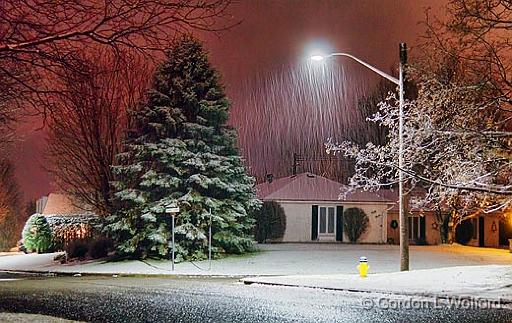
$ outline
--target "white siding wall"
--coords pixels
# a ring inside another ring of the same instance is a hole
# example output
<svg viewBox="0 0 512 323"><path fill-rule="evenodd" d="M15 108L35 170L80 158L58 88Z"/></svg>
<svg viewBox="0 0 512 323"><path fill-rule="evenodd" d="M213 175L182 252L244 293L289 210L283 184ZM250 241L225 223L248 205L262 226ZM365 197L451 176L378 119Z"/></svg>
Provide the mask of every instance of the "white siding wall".
<svg viewBox="0 0 512 323"><path fill-rule="evenodd" d="M357 207L363 209L369 218L369 227L366 233L363 234L358 242L365 243L385 243L387 240L387 232L386 228L387 218L387 205L383 204L369 203L340 203L308 201L277 201L283 208L286 215L286 228L282 242L311 242L311 231L312 205L329 206L342 205L344 210L351 207ZM320 238L320 241L335 241L335 237ZM344 232L343 238L343 242L348 242L348 238Z"/></svg>
<svg viewBox="0 0 512 323"><path fill-rule="evenodd" d="M312 213L311 208L312 204L306 204L294 202L278 201L283 208L285 212L286 216L286 228L283 239L283 242L304 242L311 241L311 230L312 222L311 224Z"/></svg>

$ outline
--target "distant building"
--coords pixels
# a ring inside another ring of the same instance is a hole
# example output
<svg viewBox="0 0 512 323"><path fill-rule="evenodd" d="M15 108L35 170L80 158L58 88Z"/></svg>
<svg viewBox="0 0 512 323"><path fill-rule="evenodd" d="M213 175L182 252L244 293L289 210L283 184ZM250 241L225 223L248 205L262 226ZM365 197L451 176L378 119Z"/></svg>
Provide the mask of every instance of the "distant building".
<svg viewBox="0 0 512 323"><path fill-rule="evenodd" d="M496 247L508 245L508 239L512 237L512 224L502 212L492 212L494 213L485 214L466 220L471 222L473 228L471 240L467 243L468 245L484 247ZM439 244L442 243L439 231L440 224L437 218L435 209L426 207L420 208L414 200L424 198L426 192L419 189L410 192L411 196L410 211L408 226L409 234L409 240L413 243ZM399 210L398 205L398 194L397 190L380 190L378 193L393 202L393 206L388 211L388 237L390 243L399 244L399 229L390 223L397 222ZM442 210L436 210L445 213L449 211Z"/></svg>
<svg viewBox="0 0 512 323"><path fill-rule="evenodd" d="M390 202L376 193L359 191L347 194L343 201L339 199L343 184L311 173L303 173L298 175L270 180L256 186L257 197L264 201L276 201L283 207L286 217L286 228L282 242L348 242L349 240L343 229L343 210L354 207L362 209L367 215L369 219L369 228L360 238L358 242L367 243L387 243L387 210L390 206Z"/></svg>
<svg viewBox="0 0 512 323"><path fill-rule="evenodd" d="M361 237L358 242L365 243L382 243L399 244L398 190L391 190L383 189L376 192L357 191L346 194L345 198L340 200L340 195L346 186L338 182L310 173L303 173L297 175L275 179L270 176L267 181L256 186L258 198L264 201L276 201L283 207L286 217L286 228L282 242L348 242L348 238L343 231L343 211L349 208L356 207L362 209L369 218L369 228ZM434 208L422 208L417 206L421 203L414 203L415 199L423 199L426 193L420 189L411 191L408 227L409 240L411 244L424 244L435 245L441 243L440 226ZM512 219L506 220L504 214L497 213L483 215L469 220L473 226L473 238L467 243L471 246L494 247L508 244L508 239L512 237Z"/></svg>
<svg viewBox="0 0 512 323"><path fill-rule="evenodd" d="M40 213L46 215L69 215L78 214L91 213L91 209L83 206L78 206L81 204L72 200L68 195L55 193L49 193L48 197L44 197L40 199L47 198L43 208Z"/></svg>
<svg viewBox="0 0 512 323"><path fill-rule="evenodd" d="M51 193L47 196L44 196L36 202L37 213L43 214L46 218L53 232L53 238L57 243L57 249L62 249L64 245L72 241L82 239L91 238L95 233L94 224L98 221L98 216L93 213L91 208L85 207L80 204L67 195L55 193Z"/></svg>

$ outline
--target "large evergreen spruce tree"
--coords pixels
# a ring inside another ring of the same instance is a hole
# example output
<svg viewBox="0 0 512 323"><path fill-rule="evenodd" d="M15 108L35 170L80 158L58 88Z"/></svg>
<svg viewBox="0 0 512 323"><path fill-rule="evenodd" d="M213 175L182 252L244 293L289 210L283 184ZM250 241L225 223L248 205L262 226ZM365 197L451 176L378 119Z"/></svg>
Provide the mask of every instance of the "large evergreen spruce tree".
<svg viewBox="0 0 512 323"><path fill-rule="evenodd" d="M169 256L171 249L170 215L165 213L165 208L174 203L181 208L176 217L176 259L201 259L205 257L208 245L209 209L212 213L214 252L241 253L250 249L252 245L250 234L254 222L250 215L259 202L255 199L253 178L248 176L236 145L236 132L227 125L229 105L217 73L210 64L202 44L191 36L183 36L174 41L167 53L166 59L157 70L147 102L134 113L134 130L127 142L125 152L119 156L119 166L114 167L118 178L115 183L117 212L107 219L106 232L117 242L117 249L120 254L138 258L155 257L160 258Z"/></svg>

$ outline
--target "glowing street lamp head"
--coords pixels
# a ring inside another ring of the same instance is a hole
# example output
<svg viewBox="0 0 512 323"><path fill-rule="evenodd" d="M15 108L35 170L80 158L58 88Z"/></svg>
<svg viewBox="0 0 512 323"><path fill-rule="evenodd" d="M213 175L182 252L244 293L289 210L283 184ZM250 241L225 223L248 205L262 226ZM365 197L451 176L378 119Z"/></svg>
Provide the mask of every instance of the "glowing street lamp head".
<svg viewBox="0 0 512 323"><path fill-rule="evenodd" d="M321 55L314 55L310 57L311 60L316 61L321 61L325 59L325 57Z"/></svg>

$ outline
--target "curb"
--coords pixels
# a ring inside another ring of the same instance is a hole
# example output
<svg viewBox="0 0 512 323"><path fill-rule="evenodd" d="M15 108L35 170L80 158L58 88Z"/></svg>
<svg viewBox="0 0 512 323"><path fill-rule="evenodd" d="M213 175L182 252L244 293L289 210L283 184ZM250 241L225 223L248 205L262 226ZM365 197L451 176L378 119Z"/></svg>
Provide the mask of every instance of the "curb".
<svg viewBox="0 0 512 323"><path fill-rule="evenodd" d="M171 274L173 273L165 274L152 274L130 273L105 273L83 272L66 272L42 270L8 270L0 269L0 273L15 274L28 275L36 277L87 277L98 277L113 278L113 276L118 277L127 277L160 278L172 278L176 279L183 278L199 278L222 279L236 279L240 281L248 277L266 277L277 276L275 275L263 275L255 276L257 275L225 274Z"/></svg>
<svg viewBox="0 0 512 323"><path fill-rule="evenodd" d="M465 300L474 301L475 296L467 295L457 295L455 294L451 295L439 293L440 294L432 293L410 292L398 292L386 290L380 290L358 289L351 288L329 287L314 286L308 285L294 284L280 283L276 283L257 281L252 281L251 278L243 278L238 280L246 285L261 284L259 285L273 286L290 287L301 288L316 289L332 291L341 291L355 293L375 293L388 295L407 296L415 296L429 298L436 298L444 300L448 300L451 298L457 297L461 300ZM512 299L502 299L486 298L481 298L489 301L498 302L504 305L512 305Z"/></svg>

